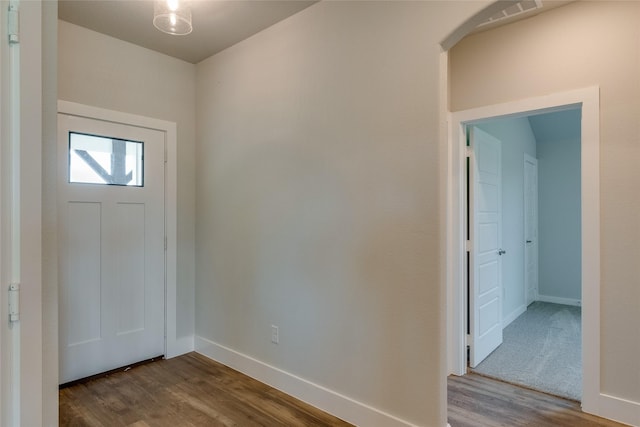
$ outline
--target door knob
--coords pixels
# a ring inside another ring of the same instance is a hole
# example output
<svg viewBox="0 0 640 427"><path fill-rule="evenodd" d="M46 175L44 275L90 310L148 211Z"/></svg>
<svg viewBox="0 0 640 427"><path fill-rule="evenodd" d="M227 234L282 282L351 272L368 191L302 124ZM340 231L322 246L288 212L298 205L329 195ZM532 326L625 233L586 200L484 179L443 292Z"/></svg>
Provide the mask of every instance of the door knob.
<svg viewBox="0 0 640 427"><path fill-rule="evenodd" d="M526 240L526 243L532 243L532 240Z"/></svg>
<svg viewBox="0 0 640 427"><path fill-rule="evenodd" d="M506 251L502 249L499 249L498 251L498 255L500 255L500 256L506 253Z"/></svg>

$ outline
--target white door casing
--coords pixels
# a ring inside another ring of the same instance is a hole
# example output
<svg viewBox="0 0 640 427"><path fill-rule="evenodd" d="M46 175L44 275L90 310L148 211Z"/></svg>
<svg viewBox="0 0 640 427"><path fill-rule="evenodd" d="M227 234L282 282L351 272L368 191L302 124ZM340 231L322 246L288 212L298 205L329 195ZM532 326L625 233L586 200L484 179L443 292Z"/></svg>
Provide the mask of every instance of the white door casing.
<svg viewBox="0 0 640 427"><path fill-rule="evenodd" d="M59 163L58 180L60 294L59 298L60 316L59 352L60 356L59 383L63 383L164 354L165 282L164 229L164 167L165 135L161 131L99 120L60 114L58 118ZM69 132L144 142L144 180L142 187L78 183L69 183Z"/></svg>
<svg viewBox="0 0 640 427"><path fill-rule="evenodd" d="M524 251L525 257L524 263L525 269L524 276L526 305L528 306L537 299L538 289L538 172L537 159L525 153L524 162L524 243L525 247Z"/></svg>
<svg viewBox="0 0 640 427"><path fill-rule="evenodd" d="M449 117L449 159L447 171L447 207L445 220L447 224L447 281L448 351L449 373L463 376L466 371L466 253L465 240L466 206L465 187L466 141L464 129L466 125L499 117L525 117L534 113L538 114L577 108L582 110L581 132L582 244L582 335L583 383L582 406L583 411L604 417L630 421L637 417L637 408L620 399L601 393L600 386L600 322L600 192L599 149L600 145L599 118L600 111L599 86L590 87L454 112Z"/></svg>
<svg viewBox="0 0 640 427"><path fill-rule="evenodd" d="M470 233L471 247L469 272L470 276L469 296L471 337L470 348L470 366L475 367L502 343L502 262L501 257L504 252L502 248L502 218L501 195L502 189L501 142L497 139L476 127L470 127L468 131L471 150L470 178Z"/></svg>

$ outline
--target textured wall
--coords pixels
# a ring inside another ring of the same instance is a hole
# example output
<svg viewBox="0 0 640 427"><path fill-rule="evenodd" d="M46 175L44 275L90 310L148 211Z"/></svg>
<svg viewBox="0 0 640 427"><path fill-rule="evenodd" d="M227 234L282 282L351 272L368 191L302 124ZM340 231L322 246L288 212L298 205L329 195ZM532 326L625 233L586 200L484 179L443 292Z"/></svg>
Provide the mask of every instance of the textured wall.
<svg viewBox="0 0 640 427"><path fill-rule="evenodd" d="M443 318L440 246L439 119L440 40L484 4L477 2L321 2L198 65L196 328L197 335L419 425L440 426L445 425ZM270 343L270 324L280 326L280 345Z"/></svg>
<svg viewBox="0 0 640 427"><path fill-rule="evenodd" d="M534 131L537 130L539 178L539 295L563 298L581 301L581 279L582 275L581 250L581 150L580 129L581 125L580 110L569 110L530 118Z"/></svg>

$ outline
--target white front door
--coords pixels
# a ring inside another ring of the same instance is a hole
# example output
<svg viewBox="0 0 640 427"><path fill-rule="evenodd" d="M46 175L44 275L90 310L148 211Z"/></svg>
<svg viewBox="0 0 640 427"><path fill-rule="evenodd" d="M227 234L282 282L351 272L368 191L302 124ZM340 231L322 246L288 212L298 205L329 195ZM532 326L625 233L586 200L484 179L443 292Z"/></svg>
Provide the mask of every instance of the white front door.
<svg viewBox="0 0 640 427"><path fill-rule="evenodd" d="M502 310L501 257L503 253L501 235L502 220L501 205L501 142L476 127L469 127L471 152L470 171L472 179L469 180L470 188L470 234L471 244L469 273L470 277L469 295L471 339L470 366L475 367L502 343Z"/></svg>
<svg viewBox="0 0 640 427"><path fill-rule="evenodd" d="M165 275L164 252L164 132L64 114L58 114L58 159L59 274L60 278L59 311L59 382L64 383L164 354L164 289Z"/></svg>
<svg viewBox="0 0 640 427"><path fill-rule="evenodd" d="M524 262L525 268L525 294L527 306L536 300L538 289L538 172L537 159L525 154L524 165L524 200L525 258Z"/></svg>

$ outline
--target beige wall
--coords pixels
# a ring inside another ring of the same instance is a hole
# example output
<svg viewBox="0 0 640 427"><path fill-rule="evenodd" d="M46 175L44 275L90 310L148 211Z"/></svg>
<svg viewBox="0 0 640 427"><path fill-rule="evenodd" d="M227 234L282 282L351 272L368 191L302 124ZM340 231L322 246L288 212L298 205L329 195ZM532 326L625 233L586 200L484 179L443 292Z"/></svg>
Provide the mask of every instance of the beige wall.
<svg viewBox="0 0 640 427"><path fill-rule="evenodd" d="M195 135L195 66L191 64L83 28L63 21L59 21L58 66L58 94L60 99L123 112L176 122L178 134L177 143L177 195L178 213L177 236L178 240L177 289L177 337L193 335L194 285L195 268L194 261L195 186L194 157Z"/></svg>
<svg viewBox="0 0 640 427"><path fill-rule="evenodd" d="M444 426L445 410L442 284L440 280L439 131L440 41L466 18L485 4L478 2L322 2L197 65L197 152L196 335L421 426ZM270 343L272 324L280 327L280 345Z"/></svg>
<svg viewBox="0 0 640 427"><path fill-rule="evenodd" d="M640 175L637 161L640 157L640 8L640 2L586 2L576 2L527 20L466 38L450 51L451 110L455 111L595 85L600 85L601 103L600 122L601 228L601 392L640 403L640 371L636 365L640 354L640 336L637 331L640 324L640 262L640 228L637 223L640 216Z"/></svg>

